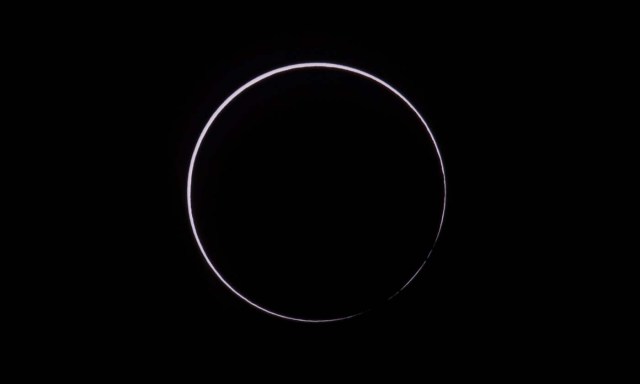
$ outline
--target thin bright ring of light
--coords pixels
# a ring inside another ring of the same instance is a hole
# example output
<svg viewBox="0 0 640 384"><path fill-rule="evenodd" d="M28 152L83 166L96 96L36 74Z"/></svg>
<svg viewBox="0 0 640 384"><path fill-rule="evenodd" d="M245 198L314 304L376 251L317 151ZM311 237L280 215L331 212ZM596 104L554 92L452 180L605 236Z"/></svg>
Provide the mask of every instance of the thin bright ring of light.
<svg viewBox="0 0 640 384"><path fill-rule="evenodd" d="M326 68L345 71L370 79L383 86L397 96L413 111L423 124L431 139L437 153L443 177L444 197L442 214L434 245L439 238L444 219L447 197L447 185L442 157L434 137L426 122L416 109L401 93L384 81L366 72L347 66L329 63L301 63L278 68L265 73L249 81L230 95L217 109L209 119L199 137L192 155L188 172L187 187L187 194L188 212L193 234L201 252L209 266L224 285L240 298L252 306L271 315L284 319L302 322L318 323L345 320L360 315L366 311L361 312L345 317L318 320L297 318L291 317L274 312L260 306L244 296L228 283L212 263L203 246L196 228L191 202L193 172L200 147L207 133L218 116L237 96L252 86L268 78L288 71L312 68ZM401 289L388 298L390 300L407 287L415 278L423 268L426 263L426 259L416 272ZM427 259L432 254L430 250Z"/></svg>

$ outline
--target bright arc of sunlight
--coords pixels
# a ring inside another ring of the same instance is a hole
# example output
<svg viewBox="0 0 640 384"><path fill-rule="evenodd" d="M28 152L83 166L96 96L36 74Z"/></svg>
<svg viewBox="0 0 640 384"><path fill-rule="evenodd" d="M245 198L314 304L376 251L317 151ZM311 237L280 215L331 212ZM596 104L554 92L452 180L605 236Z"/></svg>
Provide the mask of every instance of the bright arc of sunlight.
<svg viewBox="0 0 640 384"><path fill-rule="evenodd" d="M194 237L205 260L215 274L226 287L242 300L261 311L280 318L295 321L313 323L333 322L347 319L358 316L366 312L364 311L343 317L324 319L306 319L291 317L272 311L253 302L239 292L230 284L224 278L214 265L205 250L199 237L194 218L191 199L192 191L192 181L193 173L199 151L204 138L216 119L231 102L244 91L256 84L270 77L289 71L313 68L325 68L344 71L361 76L376 82L400 98L415 114L424 126L429 135L437 153L443 178L444 191L442 212L439 227L432 248L438 240L443 224L447 199L447 186L443 161L441 154L433 134L424 119L413 105L400 92L384 81L366 72L347 66L331 63L311 62L284 66L265 73L251 80L232 93L215 111L206 124L198 139L190 161L187 182L187 195L188 213ZM402 288L389 297L389 301L407 287L415 278L423 268L426 263L426 258L423 263ZM428 253L427 260L432 253Z"/></svg>

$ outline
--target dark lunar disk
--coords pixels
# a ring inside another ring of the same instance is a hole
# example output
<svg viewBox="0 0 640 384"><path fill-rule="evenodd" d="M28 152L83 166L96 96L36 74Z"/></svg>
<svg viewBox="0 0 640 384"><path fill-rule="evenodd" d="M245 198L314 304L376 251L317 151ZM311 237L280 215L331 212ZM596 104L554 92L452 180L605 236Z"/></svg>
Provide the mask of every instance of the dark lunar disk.
<svg viewBox="0 0 640 384"><path fill-rule="evenodd" d="M434 243L443 209L443 179L435 147L420 120L403 101L387 89L369 79L337 70L314 68L278 74L251 87L231 102L214 122L200 149L193 176L193 213L199 236L208 255L225 280L246 297L260 306L287 316L306 319L323 319L347 316L369 309L386 300L403 286L424 262Z"/></svg>

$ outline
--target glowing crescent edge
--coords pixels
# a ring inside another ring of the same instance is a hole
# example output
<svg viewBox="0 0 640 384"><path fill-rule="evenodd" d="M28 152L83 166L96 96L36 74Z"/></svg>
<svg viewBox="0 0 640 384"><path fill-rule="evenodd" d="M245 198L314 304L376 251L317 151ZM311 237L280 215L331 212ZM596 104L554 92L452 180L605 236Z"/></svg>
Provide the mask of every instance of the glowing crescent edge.
<svg viewBox="0 0 640 384"><path fill-rule="evenodd" d="M302 63L284 66L265 73L251 80L235 91L220 105L207 122L197 141L190 163L187 182L187 193L188 213L193 233L200 250L209 266L224 285L240 298L252 306L268 314L284 319L302 322L317 323L332 322L349 319L361 315L367 311L363 311L346 317L316 320L296 318L283 315L264 308L251 301L236 290L228 283L214 266L207 254L198 236L192 209L191 195L192 187L192 178L197 155L201 145L208 131L215 120L228 104L244 91L259 82L277 74L292 70L311 68L327 68L341 70L363 76L380 84L400 98L418 117L426 129L436 150L439 160L443 177L444 195L442 214L438 231L431 250L422 264L415 273L402 288L388 298L389 301L407 287L422 270L434 247L440 235L444 220L447 198L447 186L443 160L435 139L426 122L417 110L400 92L384 81L366 72L347 66L329 63Z"/></svg>

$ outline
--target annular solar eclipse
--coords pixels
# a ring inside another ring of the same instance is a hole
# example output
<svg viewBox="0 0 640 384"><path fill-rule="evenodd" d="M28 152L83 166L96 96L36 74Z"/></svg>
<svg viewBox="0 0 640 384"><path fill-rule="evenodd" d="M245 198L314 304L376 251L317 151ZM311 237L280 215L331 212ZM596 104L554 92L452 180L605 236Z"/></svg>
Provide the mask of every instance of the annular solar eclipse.
<svg viewBox="0 0 640 384"><path fill-rule="evenodd" d="M199 249L206 262L214 273L227 288L243 301L261 311L276 317L288 320L313 323L332 322L348 319L360 315L366 311L361 311L345 316L330 318L301 318L286 315L260 305L250 298L242 293L227 280L216 266L215 259L208 254L200 235L194 217L194 210L192 202L192 187L194 170L203 141L210 129L214 129L217 118L224 113L226 107L240 95L248 89L268 78L276 77L281 74L292 71L321 70L328 70L339 71L370 80L397 97L412 111L419 120L428 134L436 154L442 176L443 200L439 223L433 244L431 246L432 251L440 235L444 219L447 195L447 185L442 157L434 136L425 120L407 98L389 84L377 77L361 70L348 66L330 63L313 62L283 66L265 73L247 82L226 98L210 117L199 136L192 154L189 167L187 181L187 200L188 214L192 231ZM423 268L431 254L430 250L424 257L424 261L404 285L387 299L391 299L407 287L415 278Z"/></svg>

